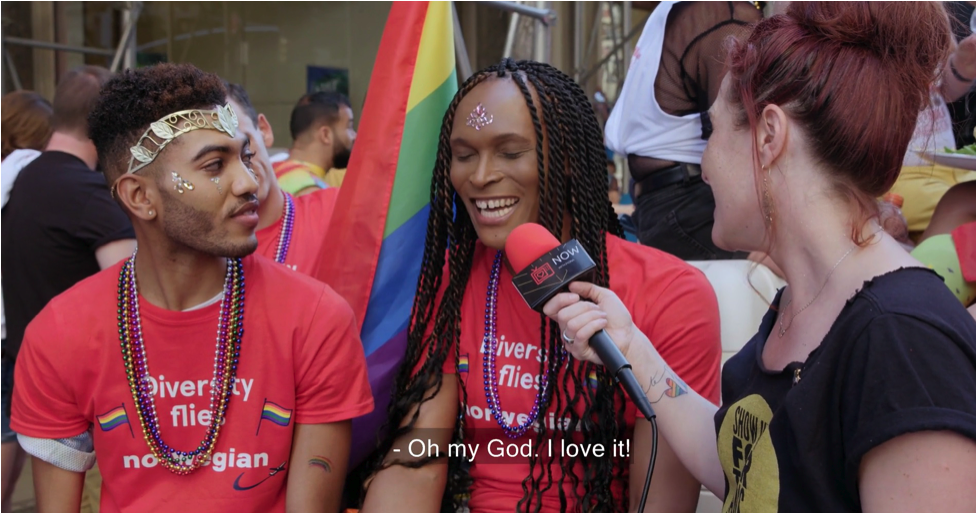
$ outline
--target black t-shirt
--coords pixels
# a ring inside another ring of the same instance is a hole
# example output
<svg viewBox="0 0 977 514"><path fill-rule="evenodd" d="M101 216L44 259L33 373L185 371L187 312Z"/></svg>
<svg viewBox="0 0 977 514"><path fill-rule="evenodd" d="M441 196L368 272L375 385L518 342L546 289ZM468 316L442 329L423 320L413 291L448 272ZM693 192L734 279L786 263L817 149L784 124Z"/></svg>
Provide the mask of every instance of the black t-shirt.
<svg viewBox="0 0 977 514"><path fill-rule="evenodd" d="M814 511L841 512L862 510L857 486L860 461L869 450L899 435L926 430L950 430L975 439L975 323L934 272L921 268L906 268L877 277L850 299L818 348L802 363L792 363L779 373L764 369L761 358L763 346L774 325L780 293L764 318L759 331L724 367L722 377L723 406L715 416L719 454L726 480L725 511Z"/></svg>
<svg viewBox="0 0 977 514"><path fill-rule="evenodd" d="M111 197L102 174L92 170L79 158L63 152L49 151L43 153L20 171L7 203L2 209L2 284L7 333L4 350L6 358L14 358L19 348L26 327L50 300L76 283L100 270L95 253L98 248L113 241L135 237L130 221L121 208Z"/></svg>

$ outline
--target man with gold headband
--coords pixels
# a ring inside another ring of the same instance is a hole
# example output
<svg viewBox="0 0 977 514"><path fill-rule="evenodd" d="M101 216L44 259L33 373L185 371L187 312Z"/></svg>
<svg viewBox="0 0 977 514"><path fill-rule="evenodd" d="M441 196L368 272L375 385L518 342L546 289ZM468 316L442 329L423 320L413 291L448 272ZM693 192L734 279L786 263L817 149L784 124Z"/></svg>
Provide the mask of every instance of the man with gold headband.
<svg viewBox="0 0 977 514"><path fill-rule="evenodd" d="M198 511L333 511L339 508L351 436L350 419L373 410L363 353L350 307L329 287L253 254L257 245L258 206L251 148L219 78L188 65L165 64L123 73L105 86L90 119L90 132L114 195L132 220L139 246L130 258L86 280L50 302L27 329L16 370L17 387L12 405L12 425L33 460L36 496L40 511L77 511L85 471L97 456L103 477L101 511L169 511L188 508Z"/></svg>

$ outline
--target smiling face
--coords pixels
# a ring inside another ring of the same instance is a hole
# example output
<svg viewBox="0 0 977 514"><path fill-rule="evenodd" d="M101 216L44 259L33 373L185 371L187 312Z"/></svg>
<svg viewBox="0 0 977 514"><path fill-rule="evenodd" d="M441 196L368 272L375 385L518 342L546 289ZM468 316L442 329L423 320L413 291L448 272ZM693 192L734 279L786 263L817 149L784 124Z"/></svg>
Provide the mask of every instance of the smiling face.
<svg viewBox="0 0 977 514"><path fill-rule="evenodd" d="M767 229L758 196L757 167L753 153L753 136L748 126L739 127L735 124L737 113L727 100L728 78L723 83L716 99L709 112L713 125L713 131L709 138L701 163L703 180L711 187L715 200L714 223L712 233L713 242L719 247L731 251L750 251L763 249Z"/></svg>
<svg viewBox="0 0 977 514"><path fill-rule="evenodd" d="M451 153L450 176L452 184L463 202L481 242L489 247L502 250L509 233L518 225L538 221L540 184L536 149L537 139L525 98L515 83L509 78L492 77L473 88L460 102L455 113L450 140Z"/></svg>

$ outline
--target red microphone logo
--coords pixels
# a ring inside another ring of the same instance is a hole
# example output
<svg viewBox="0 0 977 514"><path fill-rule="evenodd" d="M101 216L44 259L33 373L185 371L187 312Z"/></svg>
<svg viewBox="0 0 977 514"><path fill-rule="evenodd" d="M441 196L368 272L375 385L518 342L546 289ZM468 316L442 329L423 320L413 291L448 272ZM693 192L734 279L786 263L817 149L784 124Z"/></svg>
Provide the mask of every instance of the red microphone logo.
<svg viewBox="0 0 977 514"><path fill-rule="evenodd" d="M541 266L534 268L531 272L531 277L537 286L539 285L549 278L555 275L555 273L548 261Z"/></svg>

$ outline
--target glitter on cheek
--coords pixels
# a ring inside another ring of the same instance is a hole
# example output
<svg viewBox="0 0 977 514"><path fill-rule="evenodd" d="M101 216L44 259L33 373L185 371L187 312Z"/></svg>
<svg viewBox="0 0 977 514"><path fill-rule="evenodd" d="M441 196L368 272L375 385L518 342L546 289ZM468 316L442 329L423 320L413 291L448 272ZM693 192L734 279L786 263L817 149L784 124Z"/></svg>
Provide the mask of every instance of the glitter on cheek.
<svg viewBox="0 0 977 514"><path fill-rule="evenodd" d="M187 190L191 191L194 190L194 185L190 182L182 178L176 171L171 172L172 177L172 181L175 183L174 188L178 193L182 194Z"/></svg>

